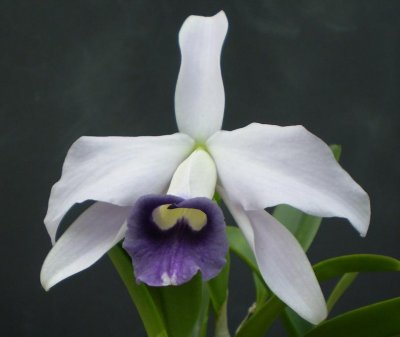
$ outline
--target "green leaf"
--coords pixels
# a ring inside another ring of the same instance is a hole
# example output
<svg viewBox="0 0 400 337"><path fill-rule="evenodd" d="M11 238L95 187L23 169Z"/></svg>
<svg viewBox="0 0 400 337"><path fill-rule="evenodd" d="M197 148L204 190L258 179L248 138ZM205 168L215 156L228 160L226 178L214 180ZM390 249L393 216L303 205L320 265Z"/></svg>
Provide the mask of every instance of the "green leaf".
<svg viewBox="0 0 400 337"><path fill-rule="evenodd" d="M228 252L227 258L227 262L224 267L219 274L208 282L208 288L212 305L215 313L218 313L227 300L228 288L229 277L230 263L230 256Z"/></svg>
<svg viewBox="0 0 400 337"><path fill-rule="evenodd" d="M167 332L160 309L156 303L147 286L143 284L138 285L135 280L131 260L119 243L111 249L108 253L109 256L127 289L131 298L135 305L141 318L148 336L149 337L168 337Z"/></svg>
<svg viewBox="0 0 400 337"><path fill-rule="evenodd" d="M322 218L306 214L295 208L288 205L280 205L274 208L273 216L280 222L287 227L296 238L299 242L305 251L307 251L311 245L319 229L322 219ZM338 145L331 145L331 149L333 153L336 160L338 161L340 157L341 153L341 147Z"/></svg>
<svg viewBox="0 0 400 337"><path fill-rule="evenodd" d="M319 281L323 281L329 279L340 276L346 273L355 272L370 272L393 271L400 271L400 261L394 258L380 255L370 254L355 254L351 255L341 256L322 261L313 266L316 275Z"/></svg>
<svg viewBox="0 0 400 337"><path fill-rule="evenodd" d="M239 327L236 333L235 337L264 337L266 332L270 327L279 315L285 306L285 304L278 299L274 294L267 301L253 312L250 312L248 317L245 320Z"/></svg>
<svg viewBox="0 0 400 337"><path fill-rule="evenodd" d="M199 272L192 280L179 286L155 287L150 288L153 296L158 298L158 303L162 310L169 337L190 337L199 336L204 317L201 315L204 309L204 305L203 296L209 296L203 292L207 292L206 285L205 285L201 278L201 274Z"/></svg>
<svg viewBox="0 0 400 337"><path fill-rule="evenodd" d="M392 337L400 335L400 321L399 317L400 311L400 297L397 298L392 299L364 307L346 313L324 322L305 335L305 337L345 337L349 336L354 337Z"/></svg>
<svg viewBox="0 0 400 337"><path fill-rule="evenodd" d="M271 291L266 287L265 282L261 279L260 279L259 275L253 272L253 277L256 293L256 307L258 307L264 303L271 295Z"/></svg>
<svg viewBox="0 0 400 337"><path fill-rule="evenodd" d="M329 146L331 147L330 148L333 154L336 161L339 161L341 156L342 150L342 149L341 145L337 144L333 144Z"/></svg>
<svg viewBox="0 0 400 337"><path fill-rule="evenodd" d="M281 320L285 329L285 330L290 337L299 337L303 336L303 335L314 327L315 326L303 319L298 315L293 310L288 307L286 307L282 313L281 318Z"/></svg>
<svg viewBox="0 0 400 337"><path fill-rule="evenodd" d="M359 273L357 272L352 272L348 273L345 273L340 279L333 290L332 291L327 301L327 306L328 312L330 312L336 303L348 288L354 281L356 277L357 277Z"/></svg>
<svg viewBox="0 0 400 337"><path fill-rule="evenodd" d="M307 251L311 245L319 229L322 219L322 218L306 214L295 208L288 205L280 205L275 208L273 215L275 218L289 229L299 242L305 251Z"/></svg>
<svg viewBox="0 0 400 337"><path fill-rule="evenodd" d="M222 199L220 195L216 190L213 197L213 199L220 207Z"/></svg>
<svg viewBox="0 0 400 337"><path fill-rule="evenodd" d="M209 314L210 300L209 293L207 289L207 285L203 282L203 297L201 305L200 314L194 330L195 331L194 336L205 337L206 337L208 324Z"/></svg>
<svg viewBox="0 0 400 337"><path fill-rule="evenodd" d="M357 254L353 255L343 256L326 260L319 263L314 266L314 271L319 281L323 281L332 278L340 276L346 273L365 271L371 272L376 271L393 271L400 270L400 261L394 258L379 255L365 254ZM260 337L264 335L272 323L285 307L283 303L273 295L272 295L268 301L260 307L255 309L245 321L241 325L236 336L243 337L249 336L256 337ZM284 321L289 319L292 325L289 329L293 336L301 336L303 332L308 330L311 327L303 320L293 319L289 316L284 318Z"/></svg>
<svg viewBox="0 0 400 337"><path fill-rule="evenodd" d="M256 260L252 250L247 242L247 241L239 228L231 226L227 226L226 230L230 248L232 252L233 252L240 258L262 279L261 275L257 266Z"/></svg>
<svg viewBox="0 0 400 337"><path fill-rule="evenodd" d="M211 301L215 314L215 324L214 337L230 337L228 326L228 316L227 312L228 294L229 273L230 265L230 257L229 252L226 258L226 263L224 267L219 274L208 282L208 290L210 294Z"/></svg>
<svg viewBox="0 0 400 337"><path fill-rule="evenodd" d="M214 333L214 337L230 337L229 328L228 329L227 309L227 298L226 300L223 304L219 309L219 311L216 316L215 327Z"/></svg>
<svg viewBox="0 0 400 337"><path fill-rule="evenodd" d="M257 295L257 301L253 308L239 327L235 336L240 337L250 336L254 337L263 336L283 308L284 308L284 304L276 297L270 293L264 282L257 265L254 254L243 234L239 228L231 226L227 226L227 234L231 251L232 251L248 265L253 270L253 274ZM264 301L268 298L267 302Z"/></svg>
<svg viewBox="0 0 400 337"><path fill-rule="evenodd" d="M211 300L215 314L215 326L214 337L230 337L228 326L227 310L228 294L229 273L230 267L230 256L228 252L227 259L227 263L219 274L208 282L208 288Z"/></svg>

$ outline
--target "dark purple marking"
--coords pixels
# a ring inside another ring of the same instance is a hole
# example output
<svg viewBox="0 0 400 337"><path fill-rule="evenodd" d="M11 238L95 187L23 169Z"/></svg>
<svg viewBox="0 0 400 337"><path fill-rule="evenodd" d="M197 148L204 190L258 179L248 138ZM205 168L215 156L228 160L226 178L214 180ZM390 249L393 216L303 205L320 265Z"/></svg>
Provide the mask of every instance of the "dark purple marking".
<svg viewBox="0 0 400 337"><path fill-rule="evenodd" d="M168 195L146 195L137 200L128 219L128 229L123 243L123 247L131 257L135 272L137 282L142 282L152 286L165 286L167 283L177 285L187 282L200 270L203 280L209 280L218 274L226 262L226 256L228 249L228 243L225 231L225 224L223 212L216 203L207 198L183 199L179 197ZM161 230L152 219L152 213L155 208L166 204L171 204L170 208L195 208L204 212L207 216L207 224L199 231L194 231L183 218L175 226L167 230Z"/></svg>

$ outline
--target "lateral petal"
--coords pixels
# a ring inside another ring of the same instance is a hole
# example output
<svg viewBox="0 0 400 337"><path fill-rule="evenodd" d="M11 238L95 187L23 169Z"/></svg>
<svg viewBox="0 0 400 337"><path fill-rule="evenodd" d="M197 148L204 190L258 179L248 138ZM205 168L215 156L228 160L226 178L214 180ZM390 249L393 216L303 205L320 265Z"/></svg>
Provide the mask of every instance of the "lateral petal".
<svg viewBox="0 0 400 337"><path fill-rule="evenodd" d="M327 310L323 294L321 290L312 268L301 246L289 231L273 217L265 211L246 211L254 232L254 243L256 259L261 273L270 289L284 302L303 318L308 321L314 324L320 323L327 315Z"/></svg>
<svg viewBox="0 0 400 337"><path fill-rule="evenodd" d="M289 231L273 217L264 210L249 211L245 211L241 205L234 201L228 198L223 189L219 189L224 202L248 241L254 252L259 269L268 287L284 302L306 320L314 324L317 324L327 317L327 311L325 301L320 287L310 264L301 246Z"/></svg>
<svg viewBox="0 0 400 337"><path fill-rule="evenodd" d="M193 140L187 135L178 133L173 135L154 137L81 137L71 146L64 163L61 179L53 186L49 201L48 211L44 221L53 243L54 243L58 226L63 216L74 204L89 200L103 201L120 206L132 206L139 196L151 193L161 193L165 192L176 168L189 154L193 146Z"/></svg>
<svg viewBox="0 0 400 337"><path fill-rule="evenodd" d="M123 238L126 230L126 219L132 207L121 207L106 203L101 202L97 202L80 215L76 221L71 225L55 244L47 256L42 267L40 278L43 287L48 290L55 284L72 275L89 267L99 259L112 247Z"/></svg>
<svg viewBox="0 0 400 337"><path fill-rule="evenodd" d="M236 199L247 210L253 210L262 209L280 204L289 204L307 213L318 216L327 217L337 216L347 218L364 237L368 228L370 216L370 204L368 195L335 160L329 148L324 142L301 126L293 126L283 127L253 123L243 128L232 131L220 131L210 138L207 142L208 149L215 161L220 182L230 197Z"/></svg>
<svg viewBox="0 0 400 337"><path fill-rule="evenodd" d="M237 202L230 198L228 196L227 192L218 184L217 190L234 219L236 223L240 228L242 232L248 243L254 252L254 232L251 225L247 215L245 211L241 205Z"/></svg>
<svg viewBox="0 0 400 337"><path fill-rule="evenodd" d="M227 32L228 22L225 13L222 11L211 17L189 16L184 23L179 34L179 41L182 59L175 92L175 110L178 129L198 140L205 141L208 137L221 128L223 117L225 101L224 90L220 66L220 56L223 43Z"/></svg>

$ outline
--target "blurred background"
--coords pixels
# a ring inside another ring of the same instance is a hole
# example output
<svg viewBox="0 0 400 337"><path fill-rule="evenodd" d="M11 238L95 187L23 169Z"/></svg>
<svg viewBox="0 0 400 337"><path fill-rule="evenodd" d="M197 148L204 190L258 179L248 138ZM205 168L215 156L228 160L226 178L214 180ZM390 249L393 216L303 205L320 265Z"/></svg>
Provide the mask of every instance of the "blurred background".
<svg viewBox="0 0 400 337"><path fill-rule="evenodd" d="M399 189L400 155L399 147L400 1L308 0L153 1L93 0L72 1L68 0L15 1L3 0L0 4L0 90L1 215L0 238L1 270L0 335L11 337L145 336L141 323L121 281L106 256L89 269L57 285L47 293L40 287L39 276L41 265L51 247L50 240L43 224L50 188L60 177L63 160L70 145L81 135L104 136L164 135L176 132L173 101L175 85L180 63L177 34L185 18L191 14L212 15L222 9L226 12L230 25L222 56L222 69L226 93L224 129L231 130L254 122L282 125L301 124L328 143L337 143L343 146L341 164L370 195L372 204L372 219L369 234L363 240L344 219L325 219L308 256L313 263L329 257L353 253L376 253L399 257L400 224ZM399 274L362 274L337 305L332 315L364 305L400 295ZM231 328L235 329L252 303L254 295L251 274L243 263L233 258L229 312ZM278 323L272 335L284 336Z"/></svg>

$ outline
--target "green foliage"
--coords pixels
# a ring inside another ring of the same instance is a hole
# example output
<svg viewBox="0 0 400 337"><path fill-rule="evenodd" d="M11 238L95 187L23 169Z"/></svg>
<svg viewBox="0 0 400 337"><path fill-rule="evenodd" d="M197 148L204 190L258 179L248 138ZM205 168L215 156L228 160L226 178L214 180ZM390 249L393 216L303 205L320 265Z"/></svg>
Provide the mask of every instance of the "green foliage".
<svg viewBox="0 0 400 337"><path fill-rule="evenodd" d="M229 328L228 328L227 307L227 300L226 300L221 307L215 318L215 324L214 337L230 337Z"/></svg>
<svg viewBox="0 0 400 337"><path fill-rule="evenodd" d="M360 273L356 272L351 272L349 273L345 273L340 279L337 283L335 287L332 291L327 301L327 306L328 312L330 312L335 304L354 281L358 275Z"/></svg>
<svg viewBox="0 0 400 337"><path fill-rule="evenodd" d="M264 337L266 332L277 318L285 306L276 296L272 295L266 302L257 308L253 309L245 320L239 327L236 333L235 337Z"/></svg>
<svg viewBox="0 0 400 337"><path fill-rule="evenodd" d="M262 279L256 261L254 254L247 241L238 227L227 226L226 230L229 243L230 250L236 254L240 258Z"/></svg>
<svg viewBox="0 0 400 337"><path fill-rule="evenodd" d="M358 337L392 337L399 336L400 332L400 297L374 304L354 310L324 322L306 334L305 337L332 337L345 336Z"/></svg>
<svg viewBox="0 0 400 337"><path fill-rule="evenodd" d="M346 273L355 272L371 272L394 271L400 271L400 261L394 258L380 255L370 254L352 254L354 255L349 255L337 257L325 260L314 265L314 271L319 281L324 281L335 277L339 277Z"/></svg>
<svg viewBox="0 0 400 337"><path fill-rule="evenodd" d="M256 307L257 307L263 304L271 295L272 294L268 287L266 286L264 281L262 280L264 279L260 279L259 275L253 272L253 277L256 293Z"/></svg>
<svg viewBox="0 0 400 337"><path fill-rule="evenodd" d="M194 337L199 335L201 328L201 324L199 323L201 320L202 306L206 305L203 301L204 292L207 292L206 286L202 281L200 272L193 279L186 283L179 286L155 287L148 287L153 297L157 299L160 308L161 308L169 337Z"/></svg>
<svg viewBox="0 0 400 337"><path fill-rule="evenodd" d="M132 267L131 260L119 243L111 249L108 254L115 267L127 289L131 298L135 305L141 318L148 336L149 337L168 337L168 335L162 315L161 309L154 299L146 285L142 284L138 285L135 280Z"/></svg>
<svg viewBox="0 0 400 337"><path fill-rule="evenodd" d="M214 337L230 337L228 326L227 308L228 300L229 271L230 269L230 256L228 253L227 258L227 262L222 270L219 275L212 279L208 283L208 288L212 305L214 310L215 316L215 324Z"/></svg>
<svg viewBox="0 0 400 337"><path fill-rule="evenodd" d="M218 275L209 281L208 282L208 288L210 296L211 302L213 306L215 313L219 312L221 308L227 300L228 294L229 277L230 265L230 256L228 253L227 258L227 263Z"/></svg>
<svg viewBox="0 0 400 337"><path fill-rule="evenodd" d="M303 319L298 315L291 309L287 306L282 313L281 318L281 320L286 331L289 337L299 337L303 336L303 335L314 327L314 325L310 323Z"/></svg>
<svg viewBox="0 0 400 337"><path fill-rule="evenodd" d="M199 336L205 316L208 316L208 295L206 285L202 282L200 274L196 275L190 282L180 286L158 287L152 287L136 283L130 258L119 243L109 251L109 256L125 285L139 313L147 333L148 337L192 337Z"/></svg>
<svg viewBox="0 0 400 337"><path fill-rule="evenodd" d="M290 336L302 336L308 331L314 327L299 317L296 313L285 307L283 303L273 295L269 297L265 295L266 301L261 298L262 294L268 294L269 290L261 280L260 273L256 264L254 256L249 245L240 230L235 227L228 227L227 231L230 244L230 249L242 259L251 268L254 273L256 287L258 296L257 304L251 311L239 328L235 337L243 337L247 336L258 337L264 336L267 331L275 319L281 314L285 326ZM354 273L365 272L400 271L400 261L394 258L379 255L369 254L355 254L328 259L319 263L314 266L314 271L319 282L338 277L342 277L327 303L331 306L342 296L344 292L354 279L356 274Z"/></svg>
<svg viewBox="0 0 400 337"><path fill-rule="evenodd" d="M322 218L310 215L303 213L297 209L287 205L279 205L274 209L273 215L276 219L287 227L296 238L299 242L305 251L307 251L311 245L319 229L322 219Z"/></svg>

